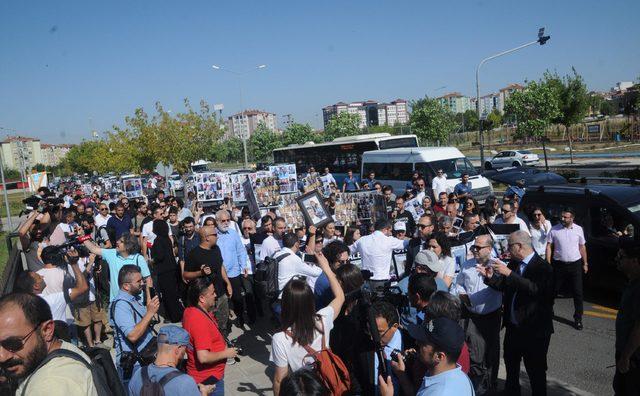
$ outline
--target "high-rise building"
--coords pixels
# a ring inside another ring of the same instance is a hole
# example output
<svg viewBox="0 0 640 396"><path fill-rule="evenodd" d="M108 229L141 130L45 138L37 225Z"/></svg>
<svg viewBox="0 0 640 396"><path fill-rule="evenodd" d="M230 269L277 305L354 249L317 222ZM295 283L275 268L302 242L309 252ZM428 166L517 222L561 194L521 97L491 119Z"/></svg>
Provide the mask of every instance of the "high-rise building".
<svg viewBox="0 0 640 396"><path fill-rule="evenodd" d="M443 106L449 109L454 113L463 113L468 110L473 108L471 106L470 98L465 96L458 92L453 92L437 98L438 102Z"/></svg>
<svg viewBox="0 0 640 396"><path fill-rule="evenodd" d="M276 114L258 110L247 110L240 113L235 114L229 117L227 123L228 128L227 130L226 137L232 137L249 138L261 122L265 124L269 129L276 132L277 130Z"/></svg>
<svg viewBox="0 0 640 396"><path fill-rule="evenodd" d="M61 161L66 155L73 146L74 145L68 144L41 144L42 162L45 166L55 166L59 165Z"/></svg>
<svg viewBox="0 0 640 396"><path fill-rule="evenodd" d="M509 96L516 91L520 91L524 90L524 86L514 83L515 84L510 84L506 87L499 90L499 100L497 108L500 113L504 113L504 107Z"/></svg>
<svg viewBox="0 0 640 396"><path fill-rule="evenodd" d="M39 139L21 136L8 136L4 141L0 142L3 160L5 168L18 169L29 169L36 165L43 163L42 159L41 144Z"/></svg>
<svg viewBox="0 0 640 396"><path fill-rule="evenodd" d="M334 115L344 112L359 115L359 127L362 128L369 126L382 125L389 125L391 126L408 123L409 119L408 105L406 100L402 99L397 99L389 103L379 103L373 100L347 103L341 102L323 108L323 119L325 128Z"/></svg>

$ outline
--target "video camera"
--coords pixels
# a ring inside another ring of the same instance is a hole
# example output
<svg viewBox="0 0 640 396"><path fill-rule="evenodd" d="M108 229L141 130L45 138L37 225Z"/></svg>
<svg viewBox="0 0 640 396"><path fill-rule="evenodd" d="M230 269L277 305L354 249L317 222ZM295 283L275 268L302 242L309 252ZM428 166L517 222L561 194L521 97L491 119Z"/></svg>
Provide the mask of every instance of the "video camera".
<svg viewBox="0 0 640 396"><path fill-rule="evenodd" d="M48 212L53 207L63 204L65 202L61 199L51 194L47 195L33 195L22 200L25 205L25 210L23 210L23 213L29 213L34 210L36 210L41 213Z"/></svg>
<svg viewBox="0 0 640 396"><path fill-rule="evenodd" d="M53 245L46 248L48 252L43 251L43 255L49 256L42 258L60 267L66 267L67 264L64 257L71 248L77 251L79 257L88 257L90 253L88 249L83 244L84 240L89 239L85 236L75 236L63 244L59 245Z"/></svg>

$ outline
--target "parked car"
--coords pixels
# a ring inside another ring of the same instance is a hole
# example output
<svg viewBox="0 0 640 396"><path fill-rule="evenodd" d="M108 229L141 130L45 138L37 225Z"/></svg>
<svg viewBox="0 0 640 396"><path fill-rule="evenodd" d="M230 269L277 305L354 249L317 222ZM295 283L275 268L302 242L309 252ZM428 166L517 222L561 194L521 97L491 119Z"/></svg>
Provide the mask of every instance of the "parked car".
<svg viewBox="0 0 640 396"><path fill-rule="evenodd" d="M484 166L486 170L497 169L505 167L516 167L536 165L539 163L539 157L538 155L527 150L509 150L500 152L490 160L485 162Z"/></svg>
<svg viewBox="0 0 640 396"><path fill-rule="evenodd" d="M546 186L555 185L563 185L568 183L564 177L556 173L550 172L545 172L543 169L518 167L516 168L507 168L499 170L492 170L484 172L482 175L488 178L492 181L508 185L515 185L518 180L524 180L525 187L538 186L542 185Z"/></svg>
<svg viewBox="0 0 640 396"><path fill-rule="evenodd" d="M572 184L561 186L541 186L537 188L528 189L522 200L521 209L523 214L528 215L534 207L539 206L554 226L559 222L563 208L568 206L573 208L576 214L575 223L583 227L590 269L585 278L587 284L619 294L626 282L623 274L616 269L616 256L620 238L630 238L640 245L640 185L630 180L631 184Z"/></svg>

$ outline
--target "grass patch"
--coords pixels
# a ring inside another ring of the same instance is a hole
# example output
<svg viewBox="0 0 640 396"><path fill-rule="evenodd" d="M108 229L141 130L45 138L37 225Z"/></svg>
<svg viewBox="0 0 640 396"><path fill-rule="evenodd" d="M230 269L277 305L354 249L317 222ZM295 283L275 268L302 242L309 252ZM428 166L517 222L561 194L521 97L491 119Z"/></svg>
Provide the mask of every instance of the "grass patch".
<svg viewBox="0 0 640 396"><path fill-rule="evenodd" d="M9 258L9 254L7 246L5 242L5 238L7 234L4 232L0 232L0 277L4 272L4 270L6 265Z"/></svg>
<svg viewBox="0 0 640 396"><path fill-rule="evenodd" d="M25 204L21 201L25 198L22 192L10 192L8 195L9 206L10 212L12 216L18 216L20 212L25 208ZM0 217L6 217L6 208L4 198L0 192ZM29 196L30 194L26 195Z"/></svg>

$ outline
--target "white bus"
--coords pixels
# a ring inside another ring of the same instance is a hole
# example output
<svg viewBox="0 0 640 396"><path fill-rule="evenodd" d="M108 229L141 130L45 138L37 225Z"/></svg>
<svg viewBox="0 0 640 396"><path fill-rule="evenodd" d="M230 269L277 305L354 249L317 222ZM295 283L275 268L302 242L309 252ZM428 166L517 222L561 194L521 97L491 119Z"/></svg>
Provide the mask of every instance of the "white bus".
<svg viewBox="0 0 640 396"><path fill-rule="evenodd" d="M274 164L295 163L298 175L304 175L310 167L314 167L316 171L321 174L327 166L340 186L349 169L358 174L362 161L362 155L365 151L389 149L401 147L418 147L418 141L416 135L398 135L394 136L387 133L377 133L337 138L330 142L318 143L309 142L301 145L293 145L273 150Z"/></svg>

